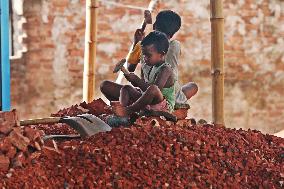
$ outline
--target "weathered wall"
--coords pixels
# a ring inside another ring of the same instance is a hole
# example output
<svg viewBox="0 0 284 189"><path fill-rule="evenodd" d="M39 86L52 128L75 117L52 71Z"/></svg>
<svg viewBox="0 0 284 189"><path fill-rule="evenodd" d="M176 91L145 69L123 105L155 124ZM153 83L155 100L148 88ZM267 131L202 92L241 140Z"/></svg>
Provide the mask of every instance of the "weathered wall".
<svg viewBox="0 0 284 189"><path fill-rule="evenodd" d="M224 4L225 26L225 94L226 124L230 127L253 128L272 133L279 130L284 129L284 100L283 96L284 90L284 0L225 0ZM82 97L82 84L85 14L85 0L24 0L24 15L28 21L25 25L27 36L26 40L27 52L23 58L12 63L12 88L13 106L20 110L22 117L46 116L62 107L80 102ZM182 42L183 53L180 65L181 78L182 82L193 81L197 82L200 89L198 95L192 98L191 103L190 117L201 118L211 121L211 87L210 64L210 29L209 0L168 0L161 3L160 9L171 9L181 14L183 23L182 27L176 38ZM142 11L102 4L99 9L99 22L97 68L97 87L103 79L114 80L116 76L111 73L114 63L119 59L125 56L131 43L133 33L142 20ZM147 7L149 1L116 0L116 2L143 7Z"/></svg>

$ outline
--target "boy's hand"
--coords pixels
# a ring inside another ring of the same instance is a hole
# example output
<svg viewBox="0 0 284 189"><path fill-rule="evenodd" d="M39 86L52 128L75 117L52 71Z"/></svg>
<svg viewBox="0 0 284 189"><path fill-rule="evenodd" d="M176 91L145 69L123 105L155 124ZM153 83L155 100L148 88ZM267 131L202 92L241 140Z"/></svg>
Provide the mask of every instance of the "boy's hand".
<svg viewBox="0 0 284 189"><path fill-rule="evenodd" d="M140 41L142 41L145 36L145 32L142 31L142 29L138 29L135 31L134 38L134 43L136 44Z"/></svg>
<svg viewBox="0 0 284 189"><path fill-rule="evenodd" d="M130 82L132 82L138 79L139 79L139 77L133 73L128 73L130 74L124 74L125 78Z"/></svg>
<svg viewBox="0 0 284 189"><path fill-rule="evenodd" d="M144 80L138 77L138 76L131 72L132 73L126 74L124 74L125 78L135 87L137 87L144 91L148 88L149 85L147 83L146 84Z"/></svg>

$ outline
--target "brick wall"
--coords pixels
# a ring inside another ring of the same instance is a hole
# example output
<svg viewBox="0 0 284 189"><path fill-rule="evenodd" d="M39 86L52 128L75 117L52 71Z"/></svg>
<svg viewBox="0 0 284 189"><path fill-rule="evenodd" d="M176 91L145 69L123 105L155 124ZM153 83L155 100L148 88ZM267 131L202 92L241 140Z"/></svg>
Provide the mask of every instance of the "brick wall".
<svg viewBox="0 0 284 189"><path fill-rule="evenodd" d="M225 102L226 124L230 127L254 128L271 133L284 129L284 100L282 96L284 92L284 4L284 0L224 0L225 28ZM85 1L79 0L24 0L24 15L27 21L24 27L27 34L26 42L27 51L21 59L12 62L12 92L13 106L19 110L22 118L42 116L46 116L60 108L80 102L82 98L82 86L85 16ZM181 14L183 23L181 30L175 37L182 42L182 58L180 64L180 74L182 83L194 81L198 84L200 89L198 95L191 100L190 117L201 118L211 120L210 27L209 1L179 0L167 0L160 4L160 9L171 9ZM129 9L103 4L99 9L99 21L96 86L104 79L113 80L117 77L111 71L115 62L126 55L132 40L132 36L136 28L142 22L142 11ZM147 7L149 1L116 0L116 2L143 7ZM97 96L101 96L100 91L96 91Z"/></svg>

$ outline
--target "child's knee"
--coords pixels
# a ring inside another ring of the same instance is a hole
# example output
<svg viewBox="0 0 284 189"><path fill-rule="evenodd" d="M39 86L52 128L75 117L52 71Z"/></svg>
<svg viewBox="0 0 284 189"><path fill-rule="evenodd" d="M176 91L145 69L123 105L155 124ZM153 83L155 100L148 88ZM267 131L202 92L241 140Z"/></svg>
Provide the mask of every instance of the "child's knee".
<svg viewBox="0 0 284 189"><path fill-rule="evenodd" d="M182 90L184 94L185 94L188 99L189 99L193 96L198 92L198 85L196 83L192 82L191 82L189 83L188 83L182 87Z"/></svg>
<svg viewBox="0 0 284 189"><path fill-rule="evenodd" d="M129 85L125 85L120 89L123 91L130 91L133 87Z"/></svg>
<svg viewBox="0 0 284 189"><path fill-rule="evenodd" d="M146 93L147 96L152 99L157 103L161 102L164 98L162 93L158 86L154 85L150 85L147 89L145 93Z"/></svg>
<svg viewBox="0 0 284 189"><path fill-rule="evenodd" d="M192 88L195 92L196 94L198 91L198 85L197 84L193 82L192 84Z"/></svg>
<svg viewBox="0 0 284 189"><path fill-rule="evenodd" d="M108 88L110 81L104 80L106 81L101 82L100 87L100 91L103 92Z"/></svg>
<svg viewBox="0 0 284 189"><path fill-rule="evenodd" d="M151 85L147 88L146 93L154 98L159 98L163 96L161 91L158 86L154 85Z"/></svg>

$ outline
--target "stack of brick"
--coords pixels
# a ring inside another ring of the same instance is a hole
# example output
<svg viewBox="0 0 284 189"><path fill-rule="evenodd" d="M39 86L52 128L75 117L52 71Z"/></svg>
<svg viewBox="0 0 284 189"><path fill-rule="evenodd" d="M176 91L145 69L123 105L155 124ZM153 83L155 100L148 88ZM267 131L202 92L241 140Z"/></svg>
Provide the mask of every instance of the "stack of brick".
<svg viewBox="0 0 284 189"><path fill-rule="evenodd" d="M41 136L43 132L32 128L27 127L23 128L19 126L19 120L17 114L18 113L14 110L10 112L1 112L0 115L0 171L6 171L10 168L21 167L31 158L33 158L37 153L33 153L41 150L43 143Z"/></svg>

